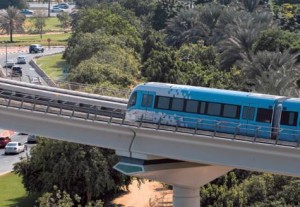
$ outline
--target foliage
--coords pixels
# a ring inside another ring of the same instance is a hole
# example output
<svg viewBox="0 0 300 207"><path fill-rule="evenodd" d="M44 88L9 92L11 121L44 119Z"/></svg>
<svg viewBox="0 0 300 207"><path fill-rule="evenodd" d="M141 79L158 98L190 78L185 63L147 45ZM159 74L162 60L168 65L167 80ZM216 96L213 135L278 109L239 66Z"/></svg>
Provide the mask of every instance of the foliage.
<svg viewBox="0 0 300 207"><path fill-rule="evenodd" d="M269 51L276 51L278 50L282 52L285 50L290 49L293 51L300 51L300 47L298 46L300 42L299 36L296 34L288 31L284 31L279 29L269 29L265 31L264 31L260 34L259 38L256 42L253 49L255 53L258 51L268 50Z"/></svg>
<svg viewBox="0 0 300 207"><path fill-rule="evenodd" d="M245 79L248 85L252 86L252 90L258 91L258 92L276 95L298 96L297 83L299 75L299 65L297 62L298 53L294 54L290 54L289 50L285 50L284 52L276 51L278 52L260 51L256 53L253 57L252 61L245 61L243 67L243 71Z"/></svg>
<svg viewBox="0 0 300 207"><path fill-rule="evenodd" d="M119 191L119 188L124 185L126 186L131 182L129 177L127 177L113 170L112 167L117 161L115 154L110 151L94 147L72 143L42 139L36 147L31 150L31 157L27 160L25 159L20 162L15 164L14 171L23 177L23 183L28 192L51 192L54 185L57 186L60 190L68 192L72 197L76 194L81 197L81 204L86 204L92 200L98 199L105 200L110 199L110 196Z"/></svg>
<svg viewBox="0 0 300 207"><path fill-rule="evenodd" d="M26 0L2 0L4 1L0 1L0 9L7 9L9 7L14 7L19 9L23 9L28 7L27 2L26 4Z"/></svg>
<svg viewBox="0 0 300 207"><path fill-rule="evenodd" d="M153 29L158 30L164 29L166 27L166 23L168 19L175 17L180 10L184 7L184 4L182 4L182 1L175 0L173 1L163 0L159 0L156 5L156 7L154 11L154 14L151 21Z"/></svg>
<svg viewBox="0 0 300 207"><path fill-rule="evenodd" d="M121 0L120 3L124 8L132 10L134 12L136 16L140 17L141 16L145 16L150 15L154 12L156 4L155 5L155 0L146 0L142 1L138 0Z"/></svg>
<svg viewBox="0 0 300 207"><path fill-rule="evenodd" d="M103 9L99 8L93 8L91 9L86 9L79 12L78 17L73 25L74 37L79 33L93 33L98 30L102 30L105 34L115 36L121 36L124 38L123 40L128 47L132 47L137 51L141 51L141 42L140 35L136 27L130 24L130 22L119 15L115 14L110 10Z"/></svg>
<svg viewBox="0 0 300 207"><path fill-rule="evenodd" d="M129 50L124 49L117 45L107 45L102 52L100 51L93 55L93 57L87 60L81 62L78 66L71 70L69 75L68 80L75 82L85 83L90 84L94 84L108 81L113 84L120 85L124 87L134 84L135 80L135 77L138 77L139 62Z"/></svg>
<svg viewBox="0 0 300 207"><path fill-rule="evenodd" d="M41 40L42 38L43 30L46 24L45 21L45 17L43 12L39 11L40 12L35 13L34 18L35 20L34 25L40 35Z"/></svg>
<svg viewBox="0 0 300 207"><path fill-rule="evenodd" d="M208 87L229 88L233 86L236 81L234 81L239 75L239 71L232 70L232 73L227 73L218 69L218 63L216 60L216 54L212 47L207 47L199 44L192 44L184 45L177 51L173 49L167 48L156 50L152 50L149 55L149 58L145 62L142 69L142 74L149 81L166 82ZM235 88L240 87L236 84Z"/></svg>
<svg viewBox="0 0 300 207"><path fill-rule="evenodd" d="M24 22L26 17L22 14L20 12L17 8L8 6L9 7L0 14L0 28L6 31L10 36L10 42L13 42L13 33L17 31L21 31L23 30L22 26Z"/></svg>
<svg viewBox="0 0 300 207"><path fill-rule="evenodd" d="M57 14L57 18L58 18L61 24L62 29L63 28L67 28L69 27L71 23L71 19L68 13L69 12L59 12L61 13Z"/></svg>
<svg viewBox="0 0 300 207"><path fill-rule="evenodd" d="M38 199L39 207L46 207L51 206L56 207L73 207L76 203L76 206L81 207L80 202L81 198L77 195L74 196L74 200L66 191L61 192L56 186L53 187L53 192L48 193L50 192L45 193L39 198ZM94 202L90 202L84 207L103 207L103 203L99 200L99 201Z"/></svg>

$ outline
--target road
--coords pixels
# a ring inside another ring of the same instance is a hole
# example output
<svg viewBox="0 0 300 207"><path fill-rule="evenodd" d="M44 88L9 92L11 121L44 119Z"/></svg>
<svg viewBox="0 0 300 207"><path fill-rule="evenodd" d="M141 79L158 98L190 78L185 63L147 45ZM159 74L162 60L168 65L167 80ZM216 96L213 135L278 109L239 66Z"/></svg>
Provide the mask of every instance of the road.
<svg viewBox="0 0 300 207"><path fill-rule="evenodd" d="M13 59L15 62L19 55L25 55L27 63L21 65L23 73L23 75L21 79L22 81L29 82L29 80L28 76L33 77L39 77L42 82L43 82L42 78L38 75L34 69L28 64L31 59L37 56L51 54L60 52L65 51L63 47L59 48L49 48L51 49L45 48L45 53L30 54L26 52L22 52L9 54L7 56L8 59ZM21 156L22 157L26 157L26 152L21 153L17 155L4 155L4 149L0 149L0 175L7 172L12 170L13 166L14 163L19 162ZM17 141L22 143L23 144L27 142L27 139L28 135L15 135L11 137L13 141ZM0 56L0 65L3 65L5 61L7 55L3 54L1 55ZM27 154L33 145L34 146L35 145L28 144L28 149ZM4 75L6 72L6 68L2 68ZM10 73L10 69L8 69L7 72ZM19 80L20 78L13 78Z"/></svg>
<svg viewBox="0 0 300 207"><path fill-rule="evenodd" d="M43 13L46 15L48 15L48 3L31 3L30 1L29 5L29 9L35 11L41 10L45 12ZM70 13L75 9L75 5L69 5L69 7L70 8L66 9L66 12ZM50 16L54 17L55 16L59 13L50 12ZM54 5L58 4L56 3L51 3L50 8L50 10L53 6ZM33 15L25 15L29 17Z"/></svg>
<svg viewBox="0 0 300 207"><path fill-rule="evenodd" d="M11 137L12 141L14 141L21 142L22 144L26 143L27 146L27 151L23 152L19 154L13 155L5 155L4 153L4 149L0 149L0 175L7 172L11 171L13 168L13 164L20 161L20 157L26 157L26 155L35 144L27 144L27 139L28 135L20 135L16 134Z"/></svg>
<svg viewBox="0 0 300 207"><path fill-rule="evenodd" d="M45 49L44 53L35 53L31 54L27 52L23 52L7 54L7 59L10 60L10 59L15 61L16 63L18 55L22 55L26 56L26 64L21 64L23 75L21 78L21 81L28 82L29 82L29 77L31 78L40 77L36 72L31 66L29 63L30 60L37 56L46 55L62 52L64 51L64 48L62 47L52 48L48 49L46 46ZM0 55L0 65L4 65L6 59L6 55L4 54L2 55ZM10 74L11 70L11 69L2 68L3 75L4 74ZM18 80L20 80L20 77L13 77L13 79ZM41 78L43 84L45 83Z"/></svg>

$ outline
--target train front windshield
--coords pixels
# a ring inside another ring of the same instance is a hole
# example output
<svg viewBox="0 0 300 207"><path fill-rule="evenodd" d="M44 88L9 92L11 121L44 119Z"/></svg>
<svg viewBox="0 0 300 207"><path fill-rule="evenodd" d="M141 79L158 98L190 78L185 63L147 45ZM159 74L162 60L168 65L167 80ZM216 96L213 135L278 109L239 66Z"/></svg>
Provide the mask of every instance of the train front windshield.
<svg viewBox="0 0 300 207"><path fill-rule="evenodd" d="M127 109L132 107L136 105L137 96L137 92L134 92L130 97L130 98L128 102Z"/></svg>

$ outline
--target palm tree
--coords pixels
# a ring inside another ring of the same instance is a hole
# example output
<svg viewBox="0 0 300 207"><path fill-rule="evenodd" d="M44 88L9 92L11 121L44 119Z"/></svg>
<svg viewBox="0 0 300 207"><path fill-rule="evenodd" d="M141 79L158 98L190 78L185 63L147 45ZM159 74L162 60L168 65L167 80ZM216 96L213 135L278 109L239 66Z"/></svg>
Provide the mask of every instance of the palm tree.
<svg viewBox="0 0 300 207"><path fill-rule="evenodd" d="M22 31L23 29L23 27L22 26L26 18L23 14L21 14L19 10L17 8L13 7L8 7L4 12L0 14L0 25L1 29L5 30L10 36L10 42L13 42L13 33L16 31Z"/></svg>
<svg viewBox="0 0 300 207"><path fill-rule="evenodd" d="M260 32L272 26L272 16L268 13L255 13L241 12L237 12L235 17L228 26L223 27L223 35L225 38L223 41L219 42L217 46L220 53L220 65L222 69L226 70L230 69L233 64L239 64L239 61L243 61L247 60L251 61L252 57L252 48L254 44L259 36Z"/></svg>
<svg viewBox="0 0 300 207"><path fill-rule="evenodd" d="M245 80L246 84L251 85L253 90L258 92L276 95L295 96L299 97L299 91L296 83L298 81L300 73L300 66L297 62L297 58L299 55L299 53L291 54L289 50L285 50L284 52L277 51L277 52L264 51L260 51L252 57L252 61L244 61L242 69L243 73L245 76Z"/></svg>
<svg viewBox="0 0 300 207"><path fill-rule="evenodd" d="M179 47L184 43L196 43L196 42L209 34L209 30L207 26L202 22L199 15L199 11L190 9L188 10L183 10L179 12L177 16L171 19L167 22L167 26L165 30L167 34L166 39L166 43L169 45L176 46L174 47Z"/></svg>

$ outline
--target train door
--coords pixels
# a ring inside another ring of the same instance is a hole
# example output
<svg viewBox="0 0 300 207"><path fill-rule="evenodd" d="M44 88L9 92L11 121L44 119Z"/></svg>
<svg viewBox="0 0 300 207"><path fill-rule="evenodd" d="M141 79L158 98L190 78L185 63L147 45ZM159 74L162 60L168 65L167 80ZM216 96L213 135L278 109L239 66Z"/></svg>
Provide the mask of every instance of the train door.
<svg viewBox="0 0 300 207"><path fill-rule="evenodd" d="M250 104L246 103L248 104L243 104L242 111L241 120L240 131L239 129L240 134L250 136L254 136L255 134L256 126L257 124L255 120L255 116L257 108L257 105L253 104Z"/></svg>
<svg viewBox="0 0 300 207"><path fill-rule="evenodd" d="M142 116L143 121L147 121L152 122L154 121L155 113L154 108L155 96L155 92L147 91L142 91L141 94L142 94L141 101L141 109L143 112L143 118Z"/></svg>

